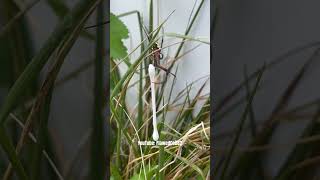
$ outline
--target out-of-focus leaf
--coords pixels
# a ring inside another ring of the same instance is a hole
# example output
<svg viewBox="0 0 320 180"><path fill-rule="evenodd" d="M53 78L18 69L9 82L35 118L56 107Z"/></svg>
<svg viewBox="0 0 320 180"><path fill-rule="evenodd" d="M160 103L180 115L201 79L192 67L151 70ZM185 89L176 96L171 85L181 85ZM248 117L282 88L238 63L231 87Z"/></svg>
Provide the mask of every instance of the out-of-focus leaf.
<svg viewBox="0 0 320 180"><path fill-rule="evenodd" d="M59 18L62 18L68 13L69 9L66 5L64 1L62 0L47 0L47 2L51 8Z"/></svg>
<svg viewBox="0 0 320 180"><path fill-rule="evenodd" d="M70 9L69 8L66 4L65 1L61 0L47 0L47 2L50 7L57 16L61 19L68 13ZM93 40L96 38L93 35L86 31L82 31L81 34L84 37L91 40Z"/></svg>
<svg viewBox="0 0 320 180"><path fill-rule="evenodd" d="M85 15L86 18L88 14L91 13L96 4L99 0L92 1L88 0L84 0L77 4L73 11L70 12L58 26L36 56L32 60L25 69L13 86L10 91L6 99L5 104L1 107L0 114L0 122L3 124L7 116L12 108L17 104L17 100L25 93L25 88L31 83L35 81L38 75L52 54L57 48L60 44L63 39L67 36L70 31L77 27L78 23L80 23L83 19Z"/></svg>

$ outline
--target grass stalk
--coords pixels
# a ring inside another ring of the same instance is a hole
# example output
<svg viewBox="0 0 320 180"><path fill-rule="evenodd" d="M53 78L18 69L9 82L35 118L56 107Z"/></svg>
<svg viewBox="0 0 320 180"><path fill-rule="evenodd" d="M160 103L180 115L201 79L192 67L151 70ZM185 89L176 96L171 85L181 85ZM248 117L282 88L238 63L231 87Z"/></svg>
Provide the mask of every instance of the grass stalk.
<svg viewBox="0 0 320 180"><path fill-rule="evenodd" d="M106 158L105 157L104 137L103 108L103 102L104 98L103 91L103 75L104 59L102 54L105 48L104 26L99 26L101 27L97 27L96 53L95 68L95 72L94 95L94 111L92 123L92 129L91 150L90 173L90 179L97 180L103 180L105 177L105 169L106 171L105 162ZM102 22L104 15L104 10L103 1L98 5L97 12L97 23Z"/></svg>
<svg viewBox="0 0 320 180"><path fill-rule="evenodd" d="M223 180L224 180L231 160L233 155L233 153L238 142L246 119L248 114L249 114L251 105L253 101L255 95L257 91L258 86L261 80L263 72L264 72L264 67L260 72L254 87L254 89L250 97L243 113L242 114L238 128L235 136L232 142L231 146L228 151L226 155L226 159L224 163L220 178Z"/></svg>

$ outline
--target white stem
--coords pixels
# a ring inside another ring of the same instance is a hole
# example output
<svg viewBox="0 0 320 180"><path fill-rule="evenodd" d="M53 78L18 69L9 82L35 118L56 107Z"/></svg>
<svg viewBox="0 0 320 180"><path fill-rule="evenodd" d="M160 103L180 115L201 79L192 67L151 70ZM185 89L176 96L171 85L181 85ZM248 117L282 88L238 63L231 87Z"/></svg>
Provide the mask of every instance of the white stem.
<svg viewBox="0 0 320 180"><path fill-rule="evenodd" d="M159 138L159 134L157 128L156 110L156 105L155 88L155 67L151 64L150 64L148 69L151 83L151 88L152 104L153 121L153 132L152 136L154 141L157 141Z"/></svg>

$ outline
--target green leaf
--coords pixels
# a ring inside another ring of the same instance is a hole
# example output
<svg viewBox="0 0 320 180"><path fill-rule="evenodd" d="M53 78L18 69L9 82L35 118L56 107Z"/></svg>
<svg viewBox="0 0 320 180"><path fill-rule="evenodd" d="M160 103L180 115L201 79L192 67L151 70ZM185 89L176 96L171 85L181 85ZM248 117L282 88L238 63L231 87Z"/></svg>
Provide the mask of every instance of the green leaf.
<svg viewBox="0 0 320 180"><path fill-rule="evenodd" d="M124 45L122 40L125 39L127 39L129 36L129 32L127 28L123 22L117 17L113 14L111 12L110 17L110 35L111 33L110 40L110 56L115 59L121 59L126 57L127 55L127 49Z"/></svg>

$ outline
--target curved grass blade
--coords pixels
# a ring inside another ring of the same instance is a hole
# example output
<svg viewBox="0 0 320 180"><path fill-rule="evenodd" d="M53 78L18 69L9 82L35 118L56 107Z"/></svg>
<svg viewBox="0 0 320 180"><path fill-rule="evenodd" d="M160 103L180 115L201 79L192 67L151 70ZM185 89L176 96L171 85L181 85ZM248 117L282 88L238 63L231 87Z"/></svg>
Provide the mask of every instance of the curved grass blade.
<svg viewBox="0 0 320 180"><path fill-rule="evenodd" d="M46 0L49 6L53 11L59 18L59 19L63 19L68 13L70 10L68 6L66 5L65 1L59 0ZM89 40L95 40L95 36L86 31L82 31L81 34L81 35Z"/></svg>
<svg viewBox="0 0 320 180"><path fill-rule="evenodd" d="M9 159L12 164L13 167L16 171L19 178L23 180L27 180L29 179L14 149L13 145L5 132L4 126L0 125L0 142L3 149L6 153Z"/></svg>
<svg viewBox="0 0 320 180"><path fill-rule="evenodd" d="M192 168L193 170L199 174L202 180L205 180L205 178L204 174L200 168L196 165L189 162L188 159L182 157L173 153L170 151L166 149L165 148L165 152L166 152L172 156L174 156L182 162L186 164Z"/></svg>
<svg viewBox="0 0 320 180"><path fill-rule="evenodd" d="M69 34L69 32L76 28L81 21L83 16L87 16L95 7L97 2L101 0L83 0L77 4L75 8L67 15L54 31L41 49L39 53L33 58L24 71L20 76L11 89L0 111L0 123L3 125L9 113L16 104L18 99L22 96L26 87L31 83L36 80L36 78L40 72L42 68L46 63L52 54L57 48L60 44L63 39Z"/></svg>
<svg viewBox="0 0 320 180"><path fill-rule="evenodd" d="M33 161L35 166L33 174L33 179L36 179L39 167L40 159L41 152L44 147L45 141L44 137L45 137L47 133L44 129L46 129L47 122L48 118L48 111L42 111L43 104L48 109L50 102L54 84L58 74L65 59L65 58L75 42L78 37L82 27L85 21L90 13L84 16L75 29L71 31L67 37L62 42L58 49L59 51L57 57L56 56L57 61L54 66L48 74L47 78L38 95L37 100L34 106L27 119L25 127L21 135L16 149L17 153L20 152L33 123L34 119L40 118L36 115L41 112L45 112L43 117L41 118L39 123L43 125L38 132L41 134L37 139L39 139L39 145L37 148L38 153L35 154L36 159L38 159L38 164L37 161ZM11 175L11 166L8 166L5 174L4 179L9 179Z"/></svg>
<svg viewBox="0 0 320 180"><path fill-rule="evenodd" d="M249 116L250 124L251 136L253 139L256 135L257 131L256 124L256 120L253 107L251 103L250 108ZM259 158L258 160L256 170L257 170L256 172L259 177L259 179L263 180L267 178L265 177L262 165L262 162ZM246 91L247 101L249 101L250 97L250 87L248 79L248 74L246 66L244 66L244 75L246 83L245 85L246 87Z"/></svg>
<svg viewBox="0 0 320 180"><path fill-rule="evenodd" d="M299 46L288 51L280 55L273 60L269 63L267 63L266 68L267 69L269 69L289 59L289 57L290 57L299 53L307 49L314 47L320 46L320 41L315 41ZM218 111L228 103L244 86L246 82L244 81L243 81L238 85L230 92L225 96L222 99L219 103L217 103L215 111ZM254 72L249 75L248 80L251 80L258 75L258 74L261 69L261 67Z"/></svg>
<svg viewBox="0 0 320 180"><path fill-rule="evenodd" d="M231 158L232 160L233 153L238 142L239 141L241 132L242 132L243 126L247 117L247 116L250 112L250 108L252 104L254 97L257 91L258 86L261 80L263 72L264 72L265 68L263 68L259 73L254 89L252 93L249 98L248 102L243 113L242 114L238 128L236 132L236 134L232 142L231 146L228 151L226 155L226 159L223 165L223 168L221 174L221 179L224 180L226 176L227 170L230 164Z"/></svg>
<svg viewBox="0 0 320 180"><path fill-rule="evenodd" d="M168 37L172 37L179 38L186 40L189 40L203 43L209 45L210 45L210 42L203 40L199 38L195 38L188 36L175 33L165 33L164 35Z"/></svg>
<svg viewBox="0 0 320 180"><path fill-rule="evenodd" d="M23 9L18 13L3 27L0 32L0 39L11 30L16 23L18 23L18 22L25 14L26 13L40 1L41 0L35 0L29 4Z"/></svg>
<svg viewBox="0 0 320 180"><path fill-rule="evenodd" d="M286 160L281 167L276 177L276 179L282 180L291 179L292 176L293 178L293 166L303 160L308 156L309 152L315 151L316 147L319 147L319 143L315 142L316 143L304 144L296 144L292 152L291 152ZM320 129L320 126L318 122L320 115L320 107L318 104L318 109L313 118L304 131L300 138L302 139L316 135L317 135Z"/></svg>
<svg viewBox="0 0 320 180"><path fill-rule="evenodd" d="M279 123L279 122L276 118L279 113L286 107L299 84L305 75L310 65L316 58L320 52L318 48L311 57L307 60L303 66L298 72L294 78L290 83L280 98L275 107L269 118L262 124L262 129L252 141L251 140L250 146L262 145L268 142L274 130ZM248 175L248 174L254 166L257 157L258 158L260 153L256 152L251 153L247 152L241 154L234 167L232 170L229 178L233 178L239 174L240 179L245 179Z"/></svg>
<svg viewBox="0 0 320 180"><path fill-rule="evenodd" d="M46 63L51 55L55 51L62 41L70 32L76 28L83 18L88 16L92 11L99 0L84 0L79 3L76 6L64 19L62 23L57 27L38 54L33 58L24 71L20 76L11 89L0 111L0 123L2 127L3 127L8 115L12 109L18 102L19 98L23 95L25 90L31 83L35 81L42 68ZM4 128L1 128L1 144L4 149L9 157L14 168L22 179L26 179L27 177L25 174L21 164L18 159L18 158L10 141L6 135Z"/></svg>

